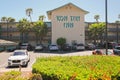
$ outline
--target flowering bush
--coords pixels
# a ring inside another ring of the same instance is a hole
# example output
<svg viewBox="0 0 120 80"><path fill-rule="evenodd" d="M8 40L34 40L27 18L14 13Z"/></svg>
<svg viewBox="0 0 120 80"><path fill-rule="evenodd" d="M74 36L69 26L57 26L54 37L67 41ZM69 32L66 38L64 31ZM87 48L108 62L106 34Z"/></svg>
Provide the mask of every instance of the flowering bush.
<svg viewBox="0 0 120 80"><path fill-rule="evenodd" d="M112 80L114 79L119 80L120 76L120 57L118 56L101 56L98 55L94 56L83 56L61 57L52 57L42 58L38 58L34 64L33 63L33 68L32 72L34 73L38 73L42 75L43 80L99 80L97 79L102 80Z"/></svg>

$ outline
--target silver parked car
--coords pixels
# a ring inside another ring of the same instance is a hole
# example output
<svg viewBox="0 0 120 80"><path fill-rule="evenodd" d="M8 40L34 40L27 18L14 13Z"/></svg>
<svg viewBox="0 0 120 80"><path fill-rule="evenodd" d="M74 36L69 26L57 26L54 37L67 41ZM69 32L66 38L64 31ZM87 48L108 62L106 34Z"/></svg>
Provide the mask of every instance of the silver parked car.
<svg viewBox="0 0 120 80"><path fill-rule="evenodd" d="M58 51L59 49L60 48L56 45L54 44L50 44L52 45L49 45L49 50L52 51Z"/></svg>
<svg viewBox="0 0 120 80"><path fill-rule="evenodd" d="M35 50L33 51L42 51L44 48L45 47L41 44L37 44L35 47Z"/></svg>
<svg viewBox="0 0 120 80"><path fill-rule="evenodd" d="M84 44L80 43L81 44L77 44L75 47L76 50L85 50L85 48Z"/></svg>
<svg viewBox="0 0 120 80"><path fill-rule="evenodd" d="M28 63L30 60L30 56L27 50L15 50L13 54L8 58L8 67L15 66L19 66L19 65L27 67Z"/></svg>

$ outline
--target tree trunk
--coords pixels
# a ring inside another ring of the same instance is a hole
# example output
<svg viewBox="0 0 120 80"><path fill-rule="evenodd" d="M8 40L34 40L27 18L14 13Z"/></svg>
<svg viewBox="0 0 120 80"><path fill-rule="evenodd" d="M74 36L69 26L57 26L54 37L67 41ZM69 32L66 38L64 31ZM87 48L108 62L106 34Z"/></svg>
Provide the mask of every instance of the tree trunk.
<svg viewBox="0 0 120 80"><path fill-rule="evenodd" d="M42 44L42 38L40 36L40 44Z"/></svg>
<svg viewBox="0 0 120 80"><path fill-rule="evenodd" d="M20 42L23 43L23 32L21 32L20 38Z"/></svg>
<svg viewBox="0 0 120 80"><path fill-rule="evenodd" d="M36 33L36 44L38 44L38 35Z"/></svg>

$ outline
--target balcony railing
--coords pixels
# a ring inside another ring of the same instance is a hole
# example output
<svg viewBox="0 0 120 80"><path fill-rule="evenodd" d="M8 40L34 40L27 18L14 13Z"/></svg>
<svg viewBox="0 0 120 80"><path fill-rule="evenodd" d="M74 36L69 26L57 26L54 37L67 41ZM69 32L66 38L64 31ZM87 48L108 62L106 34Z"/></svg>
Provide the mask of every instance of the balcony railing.
<svg viewBox="0 0 120 80"><path fill-rule="evenodd" d="M116 28L108 28L108 31L111 32L116 32L117 30ZM118 27L118 31L120 31L120 28L119 29Z"/></svg>
<svg viewBox="0 0 120 80"><path fill-rule="evenodd" d="M16 28L8 28L8 31L7 28L2 28L1 31L4 32L8 32L6 31L11 32L15 32L19 30Z"/></svg>
<svg viewBox="0 0 120 80"><path fill-rule="evenodd" d="M108 36L108 39L113 40L117 40L117 38L116 34L114 37L114 35L112 36ZM118 37L119 38L120 38L120 34Z"/></svg>
<svg viewBox="0 0 120 80"><path fill-rule="evenodd" d="M12 36L11 38L9 35L7 39L7 36L0 36L1 39L5 39L12 40L20 40L20 37L18 36Z"/></svg>
<svg viewBox="0 0 120 80"><path fill-rule="evenodd" d="M117 40L117 35L108 35L108 40ZM89 40L89 36L85 36L85 39L88 40ZM107 37L103 36L104 39ZM120 40L120 35L118 37Z"/></svg>

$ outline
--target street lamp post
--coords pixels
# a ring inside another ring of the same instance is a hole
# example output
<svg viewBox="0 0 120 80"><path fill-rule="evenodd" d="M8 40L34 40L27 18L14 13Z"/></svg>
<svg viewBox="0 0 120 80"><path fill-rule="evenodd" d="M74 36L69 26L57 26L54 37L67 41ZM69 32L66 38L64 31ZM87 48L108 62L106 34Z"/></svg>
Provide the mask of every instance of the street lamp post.
<svg viewBox="0 0 120 80"><path fill-rule="evenodd" d="M118 27L119 21L116 21L116 41L118 44L119 40L119 34L118 36L119 28Z"/></svg>
<svg viewBox="0 0 120 80"><path fill-rule="evenodd" d="M106 30L105 28L106 32L105 30L106 34L106 37L105 35L106 39L106 55L108 55L107 51L108 53L108 36L107 25L108 21L107 20L107 0L105 0L105 18Z"/></svg>

